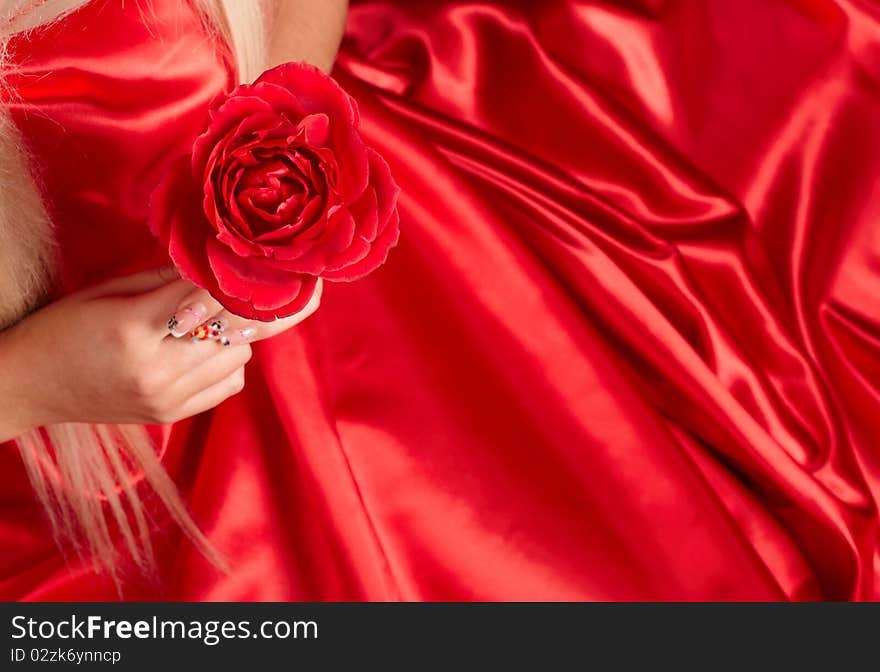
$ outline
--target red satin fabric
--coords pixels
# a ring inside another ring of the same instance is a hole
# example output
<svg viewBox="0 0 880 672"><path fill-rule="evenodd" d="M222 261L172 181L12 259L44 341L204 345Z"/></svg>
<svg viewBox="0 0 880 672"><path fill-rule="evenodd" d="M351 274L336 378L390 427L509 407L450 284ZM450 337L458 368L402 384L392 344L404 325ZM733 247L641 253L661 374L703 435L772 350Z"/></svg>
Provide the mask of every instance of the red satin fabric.
<svg viewBox="0 0 880 672"><path fill-rule="evenodd" d="M159 531L160 581L127 577L125 598L194 600L449 599L876 599L880 590L877 507L880 475L880 8L869 0L692 0L548 1L368 0L354 3L336 75L361 103L365 136L388 159L402 187L402 240L385 267L360 283L328 286L321 310L300 327L257 347L245 393L169 432L165 462L189 499L193 515L234 566L229 576L215 570L168 524ZM231 83L225 61L184 3L154 0L144 16L133 2L100 0L15 48L15 117L30 144L61 232L65 289L162 261L142 224L149 187L199 130L207 102ZM115 599L113 585L56 552L11 444L0 450L0 596L9 600Z"/></svg>

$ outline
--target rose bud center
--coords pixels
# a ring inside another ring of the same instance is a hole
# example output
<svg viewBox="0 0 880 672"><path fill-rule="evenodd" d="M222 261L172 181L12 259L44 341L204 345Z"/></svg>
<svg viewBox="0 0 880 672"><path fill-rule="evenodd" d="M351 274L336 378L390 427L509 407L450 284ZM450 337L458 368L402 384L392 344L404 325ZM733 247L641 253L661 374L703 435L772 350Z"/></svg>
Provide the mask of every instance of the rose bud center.
<svg viewBox="0 0 880 672"><path fill-rule="evenodd" d="M300 232L309 227L325 209L325 196L327 192L326 177L319 159L304 148L288 147L285 152L259 157L259 162L249 161L247 165L239 165L239 176L234 191L235 199L241 211L245 215L251 235L257 237L285 227L291 233Z"/></svg>

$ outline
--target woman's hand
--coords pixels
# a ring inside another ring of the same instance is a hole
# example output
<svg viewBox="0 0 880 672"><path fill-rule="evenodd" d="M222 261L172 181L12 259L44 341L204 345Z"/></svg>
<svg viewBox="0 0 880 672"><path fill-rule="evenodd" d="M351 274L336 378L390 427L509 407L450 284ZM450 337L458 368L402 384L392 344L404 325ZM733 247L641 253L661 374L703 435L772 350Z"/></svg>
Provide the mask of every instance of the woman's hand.
<svg viewBox="0 0 880 672"><path fill-rule="evenodd" d="M320 299L320 284L307 309L292 317L272 323L253 323L228 314L205 292L178 278L174 269L164 268L122 278L71 295L42 309L0 335L0 441L12 438L34 427L63 422L166 424L209 410L244 388L244 365L252 356L250 342L275 335L297 324L317 309ZM224 329L220 337L194 343L189 336L190 329L217 320Z"/></svg>

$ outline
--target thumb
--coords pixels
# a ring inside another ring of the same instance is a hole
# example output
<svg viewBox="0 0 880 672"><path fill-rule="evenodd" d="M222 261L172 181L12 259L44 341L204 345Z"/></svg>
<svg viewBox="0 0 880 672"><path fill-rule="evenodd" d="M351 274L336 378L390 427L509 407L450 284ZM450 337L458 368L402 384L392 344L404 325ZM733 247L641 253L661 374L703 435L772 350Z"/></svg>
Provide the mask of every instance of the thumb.
<svg viewBox="0 0 880 672"><path fill-rule="evenodd" d="M152 269L135 274L112 279L88 288L82 292L83 298L92 298L118 296L128 296L149 292L179 280L180 276L177 270L174 266L170 265Z"/></svg>

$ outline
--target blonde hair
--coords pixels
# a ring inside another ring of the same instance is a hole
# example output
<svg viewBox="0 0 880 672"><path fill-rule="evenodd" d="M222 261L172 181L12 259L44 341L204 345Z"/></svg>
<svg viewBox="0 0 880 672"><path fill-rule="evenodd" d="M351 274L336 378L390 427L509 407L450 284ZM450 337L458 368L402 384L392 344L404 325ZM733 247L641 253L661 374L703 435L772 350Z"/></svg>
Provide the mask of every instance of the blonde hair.
<svg viewBox="0 0 880 672"><path fill-rule="evenodd" d="M114 539L118 537L140 571L151 575L155 562L150 536L149 516L137 483L139 475L173 520L211 561L223 568L225 563L191 518L177 488L161 464L155 447L143 426L69 423L33 430L16 439L27 472L38 499L46 511L57 542L92 562L97 570L108 573L121 593L119 553ZM54 249L51 223L36 187L16 129L5 111L0 109L0 181L6 206L0 208L0 329L10 325L45 301L53 280ZM239 81L251 81L261 72L266 61L266 32L261 2L250 0L193 0L208 26L225 40L234 56ZM0 59L4 59L9 38L59 20L92 0L0 0Z"/></svg>

